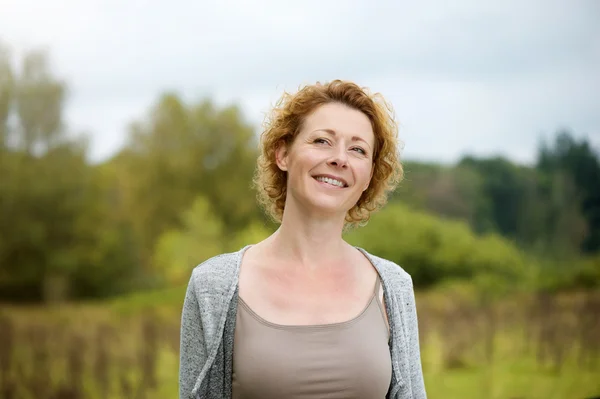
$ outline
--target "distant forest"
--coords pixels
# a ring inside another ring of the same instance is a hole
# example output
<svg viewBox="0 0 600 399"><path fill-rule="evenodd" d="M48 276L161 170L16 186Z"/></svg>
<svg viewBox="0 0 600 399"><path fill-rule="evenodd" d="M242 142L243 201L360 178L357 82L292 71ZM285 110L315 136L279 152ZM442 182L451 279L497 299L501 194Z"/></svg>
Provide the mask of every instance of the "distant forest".
<svg viewBox="0 0 600 399"><path fill-rule="evenodd" d="M161 94L143 119L130 123L126 145L112 158L100 164L89 163L87 140L71 131L63 119L67 85L50 71L46 54L32 51L16 62L7 51L0 51L0 299L14 301L40 301L109 296L134 290L184 284L192 268L206 258L260 240L276 228L258 208L250 184L257 154L257 131L246 122L238 106L218 107L209 99L187 104L176 93ZM557 272L553 287L599 285L600 273L600 156L588 141L568 130L559 130L549 142L540 143L535 166L516 165L508 159L465 157L453 166L405 162L405 179L390 199L390 204L363 229L349 235L354 242L388 255L412 273L417 286L428 287L449 278L471 279L484 272L520 280L532 274L529 259ZM386 237L376 235L375 226L381 226Z"/></svg>
<svg viewBox="0 0 600 399"><path fill-rule="evenodd" d="M559 130L555 135L552 142L542 142L538 150L536 164L532 167L518 165L505 158L479 158L465 155L456 165L450 167L410 162L405 163L406 179L394 196L394 200L406 202L444 217L466 220L476 233L498 232L523 248L544 255L561 258L594 253L600 251L600 157L598 151L592 147L587 139L577 140L570 130Z"/></svg>

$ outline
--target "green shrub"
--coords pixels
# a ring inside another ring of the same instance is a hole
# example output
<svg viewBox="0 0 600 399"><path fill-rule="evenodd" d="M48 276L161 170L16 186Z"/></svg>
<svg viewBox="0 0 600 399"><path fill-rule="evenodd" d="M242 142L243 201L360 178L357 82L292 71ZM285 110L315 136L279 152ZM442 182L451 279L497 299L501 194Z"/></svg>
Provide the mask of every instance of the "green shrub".
<svg viewBox="0 0 600 399"><path fill-rule="evenodd" d="M481 274L498 280L498 284L511 283L521 278L529 272L525 255L507 240L497 235L476 236L464 222L442 219L426 213L409 208L399 204L391 204L374 216L366 227L347 233L348 241L377 255L395 262L401 266L411 275L416 286L427 287L448 279L470 279Z"/></svg>

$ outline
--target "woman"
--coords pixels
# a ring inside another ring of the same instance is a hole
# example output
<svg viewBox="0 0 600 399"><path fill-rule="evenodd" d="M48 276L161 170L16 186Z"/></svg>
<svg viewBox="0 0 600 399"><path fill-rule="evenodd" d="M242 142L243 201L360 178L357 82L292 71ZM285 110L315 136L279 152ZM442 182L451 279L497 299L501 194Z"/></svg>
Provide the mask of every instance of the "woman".
<svg viewBox="0 0 600 399"><path fill-rule="evenodd" d="M212 258L193 269L182 314L180 368L180 398L279 398L426 398L421 366L416 309L411 277L399 266L346 243L342 237L343 229L367 222L370 214L385 203L387 194L400 180L402 172L397 150L397 126L385 101L350 82L334 81L330 83L307 86L294 95L285 94L274 109L261 138L261 148L255 180L259 200L269 214L280 223L280 228L263 242Z"/></svg>

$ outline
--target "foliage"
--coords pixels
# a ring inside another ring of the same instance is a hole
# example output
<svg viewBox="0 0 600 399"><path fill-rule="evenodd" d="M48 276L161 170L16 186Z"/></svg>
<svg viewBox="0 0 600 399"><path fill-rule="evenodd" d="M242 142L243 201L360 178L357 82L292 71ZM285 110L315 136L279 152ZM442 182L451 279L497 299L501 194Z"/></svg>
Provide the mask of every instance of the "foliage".
<svg viewBox="0 0 600 399"><path fill-rule="evenodd" d="M516 248L500 236L494 235L479 237L472 232L466 223L441 219L429 214L398 204L392 204L374 216L367 226L348 235L349 242L362 247L382 257L393 261L402 266L412 277L415 285L425 287L438 283L445 279L454 279L458 278L469 279L480 273L488 273L507 283L513 283L524 274L525 266L523 256Z"/></svg>
<svg viewBox="0 0 600 399"><path fill-rule="evenodd" d="M275 226L264 221L254 220L247 227L235 234L226 242L226 250L230 252L232 251L236 251L247 245L255 244L265 239L274 232Z"/></svg>
<svg viewBox="0 0 600 399"><path fill-rule="evenodd" d="M223 224L214 214L207 200L202 197L197 197L190 210L183 215L183 228L179 230L170 230L162 234L158 242L154 262L160 276L170 285L176 285L184 283L189 277L192 267L211 257L224 251L223 238Z"/></svg>
<svg viewBox="0 0 600 399"><path fill-rule="evenodd" d="M69 294L71 277L81 268L90 265L84 261L88 250L97 248L97 232L85 226L84 220L94 214L93 193L93 171L86 161L86 141L69 137L62 126L62 110L65 88L63 84L51 76L46 59L42 53L32 53L24 56L19 73L11 70L7 52L0 52L5 58L0 61L3 87L1 91L3 108L1 124L3 137L0 153L0 222L0 291L5 298L60 300Z"/></svg>
<svg viewBox="0 0 600 399"><path fill-rule="evenodd" d="M149 113L149 120L132 124L129 143L115 161L120 172L117 178L124 195L123 207L128 220L132 224L141 248L143 261L150 267L150 257L157 239L165 230L182 227L179 215L188 208L200 194L209 202L215 214L223 223L222 229L227 233L242 229L259 214L250 185L256 154L253 130L243 120L237 107L218 109L208 100L187 106L175 94L165 94Z"/></svg>
<svg viewBox="0 0 600 399"><path fill-rule="evenodd" d="M72 133L63 120L68 85L54 74L44 52L31 51L18 59L0 45L0 300L49 302L82 298L99 298L142 289L181 284L195 265L212 255L261 241L276 228L260 211L250 184L257 154L257 132L244 119L241 111L236 105L218 106L209 99L185 103L177 93L163 93L143 117L130 123L127 143L113 158L99 164L88 162L86 137ZM521 166L501 157L481 158L466 156L455 165L405 162L406 179L390 199L390 205L375 215L367 226L346 235L351 242L402 265L420 287L467 281L492 300L520 288L550 291L599 287L598 257L600 246L600 157L586 139L576 140L573 132L558 131L552 142L541 142L535 167Z"/></svg>
<svg viewBox="0 0 600 399"><path fill-rule="evenodd" d="M557 132L553 143L541 142L535 168L516 165L503 157L477 158L466 155L456 166L446 167L407 162L405 166L406 180L393 199L442 216L467 221L473 230L479 234L496 232L514 241L522 248L544 256L568 258L584 253L593 253L600 250L600 157L587 140L575 140L572 132L562 130Z"/></svg>
<svg viewBox="0 0 600 399"><path fill-rule="evenodd" d="M579 224L585 224L587 229L579 246L583 251L588 253L600 250L600 157L587 140L578 141L573 138L572 133L567 130L558 131L553 146L542 141L538 157L537 169L547 175L561 174L572 186L567 188L572 192L572 198L566 198L576 207L577 215L581 220Z"/></svg>
<svg viewBox="0 0 600 399"><path fill-rule="evenodd" d="M169 285L177 285L185 283L189 278L192 268L211 257L224 252L236 251L246 245L259 242L267 237L272 232L257 221L251 222L248 226L232 237L228 239L224 231L223 223L216 216L213 209L204 197L197 197L190 210L183 214L182 229L173 229L165 232L159 238L153 263L157 269L159 276Z"/></svg>

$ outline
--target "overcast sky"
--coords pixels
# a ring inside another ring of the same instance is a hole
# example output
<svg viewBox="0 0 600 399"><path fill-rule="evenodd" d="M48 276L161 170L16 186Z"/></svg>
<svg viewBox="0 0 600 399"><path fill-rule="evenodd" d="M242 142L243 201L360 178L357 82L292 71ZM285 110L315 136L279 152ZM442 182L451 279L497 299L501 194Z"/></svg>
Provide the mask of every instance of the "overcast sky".
<svg viewBox="0 0 600 399"><path fill-rule="evenodd" d="M123 145L128 122L142 118L163 91L175 90L191 101L209 96L222 104L234 102L240 104L248 121L258 126L267 110L284 90L296 90L299 85L338 78L353 80L385 95L394 106L400 124L405 158L450 162L467 153L483 156L503 155L523 164L534 161L539 136L552 134L559 127L568 127L600 148L600 1L422 1L276 1L126 0L0 0L0 39L17 51L45 46L49 51L56 74L66 79L71 89L66 111L69 127L92 133L92 159L104 160Z"/></svg>

